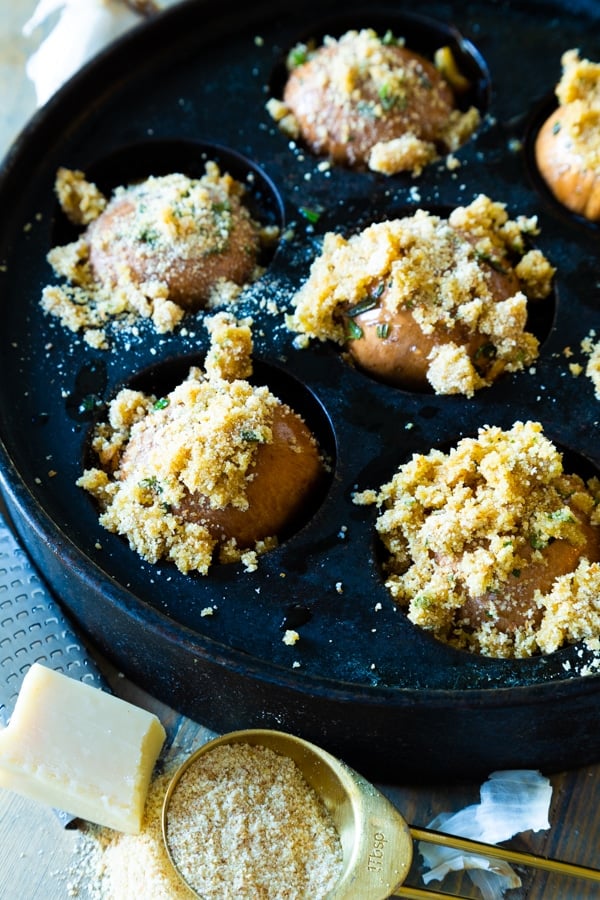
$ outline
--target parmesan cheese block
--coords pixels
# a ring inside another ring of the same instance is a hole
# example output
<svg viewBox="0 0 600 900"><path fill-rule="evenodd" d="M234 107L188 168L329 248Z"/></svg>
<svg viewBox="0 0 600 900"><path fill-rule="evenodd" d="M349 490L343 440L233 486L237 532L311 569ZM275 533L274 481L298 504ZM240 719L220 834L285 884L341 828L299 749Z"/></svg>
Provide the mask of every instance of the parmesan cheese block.
<svg viewBox="0 0 600 900"><path fill-rule="evenodd" d="M38 664L34 663L25 675L9 725L0 732L0 786L35 800L64 810L72 815L128 833L140 832L146 797L153 769L166 737L165 730L156 716L123 700Z"/></svg>

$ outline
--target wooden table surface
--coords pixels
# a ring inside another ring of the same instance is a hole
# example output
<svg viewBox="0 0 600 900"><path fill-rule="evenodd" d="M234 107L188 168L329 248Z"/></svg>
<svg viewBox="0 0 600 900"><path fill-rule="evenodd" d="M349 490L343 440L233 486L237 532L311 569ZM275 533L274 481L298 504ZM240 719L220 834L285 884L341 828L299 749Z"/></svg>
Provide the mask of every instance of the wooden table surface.
<svg viewBox="0 0 600 900"><path fill-rule="evenodd" d="M0 789L0 900L67 900L70 896L68 874L74 863L81 824L76 822L64 829L52 810ZM549 830L519 834L504 846L594 867L600 867L600 765L559 773L547 773L553 788ZM411 825L426 826L439 811L452 812L479 801L480 781L469 783L425 785L395 784L378 784ZM213 737L213 732L170 709L129 682L104 660L98 659L99 666L116 694L156 713L164 724L168 735L164 756L191 750ZM506 900L589 900L600 897L600 885L516 866L522 881L522 887L506 893ZM435 881L429 887L455 895L476 898L482 896L465 875L448 877L441 885ZM407 884L423 887L417 854ZM141 896L118 900L145 900ZM79 900L85 900L85 893L78 893Z"/></svg>

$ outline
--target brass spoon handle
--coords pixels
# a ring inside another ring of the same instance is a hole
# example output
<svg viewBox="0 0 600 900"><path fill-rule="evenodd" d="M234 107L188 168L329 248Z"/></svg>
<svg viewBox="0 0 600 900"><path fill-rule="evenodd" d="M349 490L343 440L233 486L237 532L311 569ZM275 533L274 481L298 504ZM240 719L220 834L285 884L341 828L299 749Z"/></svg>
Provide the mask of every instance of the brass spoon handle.
<svg viewBox="0 0 600 900"><path fill-rule="evenodd" d="M528 866L574 877L583 878L600 883L600 870L544 857L534 854L521 851L515 851L457 836L426 829L409 826L410 833L414 839L457 849L487 857L498 858L505 861Z"/></svg>
<svg viewBox="0 0 600 900"><path fill-rule="evenodd" d="M413 887L405 885L396 889L393 895L394 898L399 897L405 900L448 900L449 897L452 900L471 900L471 898L464 897L463 895L449 894L445 892L440 892L424 888Z"/></svg>

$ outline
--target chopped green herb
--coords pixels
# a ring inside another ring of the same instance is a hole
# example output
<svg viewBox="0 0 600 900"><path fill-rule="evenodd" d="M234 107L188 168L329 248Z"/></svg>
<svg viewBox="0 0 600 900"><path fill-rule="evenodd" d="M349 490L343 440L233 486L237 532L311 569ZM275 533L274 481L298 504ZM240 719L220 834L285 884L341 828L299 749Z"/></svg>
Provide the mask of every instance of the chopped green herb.
<svg viewBox="0 0 600 900"><path fill-rule="evenodd" d="M508 274L508 268L498 259L489 254L475 250L475 253L477 260L485 263L491 267L495 271L502 274Z"/></svg>
<svg viewBox="0 0 600 900"><path fill-rule="evenodd" d="M490 360L496 357L497 349L494 344L490 343L486 343L479 347L475 353L474 357L476 361L479 360Z"/></svg>
<svg viewBox="0 0 600 900"><path fill-rule="evenodd" d="M169 405L170 401L168 397L162 397L155 402L153 406L153 410L160 410L164 409Z"/></svg>
<svg viewBox="0 0 600 900"><path fill-rule="evenodd" d="M532 533L529 538L529 542L531 547L535 550L541 550L545 548L547 542L538 535L534 533Z"/></svg>
<svg viewBox="0 0 600 900"><path fill-rule="evenodd" d="M560 122L556 121L553 125L552 130L552 134L556 135L560 132L561 128L562 127Z"/></svg>
<svg viewBox="0 0 600 900"><path fill-rule="evenodd" d="M377 306L377 300L373 297L369 297L346 309L346 314L351 317L357 316Z"/></svg>
<svg viewBox="0 0 600 900"><path fill-rule="evenodd" d="M163 489L158 480L156 476L153 476L142 479L139 483L139 487L150 490L157 494L161 494Z"/></svg>
<svg viewBox="0 0 600 900"><path fill-rule="evenodd" d="M96 409L102 406L102 400L95 395L91 394L83 398L80 403L78 409L79 413L85 413L92 412Z"/></svg>
<svg viewBox="0 0 600 900"><path fill-rule="evenodd" d="M359 325L351 318L347 323L347 332L346 336L348 340L357 340L363 337L363 332Z"/></svg>
<svg viewBox="0 0 600 900"><path fill-rule="evenodd" d="M293 69L303 64L308 60L309 54L307 45L303 43L299 43L290 51L287 57L287 63L288 69Z"/></svg>
<svg viewBox="0 0 600 900"><path fill-rule="evenodd" d="M319 220L322 213L317 210L306 207L300 207L299 212L312 224L316 224Z"/></svg>
<svg viewBox="0 0 600 900"><path fill-rule="evenodd" d="M548 513L548 518L554 521L563 522L567 522L571 523L576 521L570 510L563 508L558 510Z"/></svg>
<svg viewBox="0 0 600 900"><path fill-rule="evenodd" d="M139 233L138 239L140 243L146 243L151 245L156 244L160 237L159 233L156 229L152 228L147 228Z"/></svg>
<svg viewBox="0 0 600 900"><path fill-rule="evenodd" d="M394 94L387 83L385 83L379 87L378 93L379 99L384 110L388 111L395 106L399 99L398 95Z"/></svg>
<svg viewBox="0 0 600 900"><path fill-rule="evenodd" d="M379 339L385 339L389 336L390 328L389 323L378 323L376 327L376 334Z"/></svg>
<svg viewBox="0 0 600 900"><path fill-rule="evenodd" d="M258 443L263 441L262 436L256 431L249 429L241 431L240 436L243 441L250 442Z"/></svg>

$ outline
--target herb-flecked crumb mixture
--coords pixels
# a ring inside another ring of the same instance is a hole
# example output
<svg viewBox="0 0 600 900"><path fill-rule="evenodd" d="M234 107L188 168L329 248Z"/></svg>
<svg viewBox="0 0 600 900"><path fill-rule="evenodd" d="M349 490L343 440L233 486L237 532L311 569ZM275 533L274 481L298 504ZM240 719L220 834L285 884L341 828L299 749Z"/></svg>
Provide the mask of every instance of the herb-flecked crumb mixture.
<svg viewBox="0 0 600 900"><path fill-rule="evenodd" d="M480 114L473 105L465 113L454 106L453 88L458 94L470 85L459 71L449 47L439 48L434 65L405 47L405 40L388 31L381 36L372 28L346 31L339 39L327 34L319 47L313 42L297 44L288 54L287 67L291 77L282 100L272 97L267 104L267 110L283 132L293 139L304 137L317 153L327 153L336 161L354 165L366 163L369 169L387 175L407 171L418 177L426 165L439 158L441 150L452 151L461 146L480 124Z"/></svg>
<svg viewBox="0 0 600 900"><path fill-rule="evenodd" d="M118 187L108 199L78 170L62 168L57 173L55 191L65 214L74 225L88 227L75 242L52 248L47 259L62 283L45 286L40 304L45 313L57 318L65 329L82 333L86 342L97 349L108 348L108 324L125 331L132 329L141 318L150 320L158 334L171 332L182 319L189 304L185 298L186 286L198 281L205 292L207 309L235 301L246 282L254 281L263 273L258 261L258 250L274 242L278 229L254 222L241 202L246 187L227 173L222 174L216 163L207 162L205 174L196 180L180 173L154 177L128 187ZM94 241L103 271L96 271L91 259ZM175 295L172 282L177 278L183 298ZM237 246L235 235L243 227L243 246ZM247 280L227 272L249 272ZM101 235L93 229L106 220ZM239 264L240 255L249 257Z"/></svg>
<svg viewBox="0 0 600 900"><path fill-rule="evenodd" d="M580 157L583 169L594 171L600 171L600 64L580 57L578 49L571 49L564 53L561 60L563 72L555 91L560 107L569 110L568 122L563 122L559 119L556 128L567 127L573 152Z"/></svg>
<svg viewBox="0 0 600 900"><path fill-rule="evenodd" d="M580 342L579 349L585 359L583 362L576 359L575 353L570 346L566 346L562 352L563 356L568 360L568 367L570 372L573 377L578 377L584 374L591 382L593 386L596 399L600 400L600 340L598 340L596 330L591 328L589 332Z"/></svg>
<svg viewBox="0 0 600 900"><path fill-rule="evenodd" d="M396 311L409 311L423 333L449 333L458 322L469 334L483 334L494 353L496 364L509 372L522 370L537 358L539 345L535 336L525 330L528 299L539 300L549 296L555 270L539 250L526 248L526 237L537 233L537 219L522 217L510 220L504 205L480 194L469 206L456 208L446 220L421 209L412 216L374 224L348 239L332 231L325 235L321 254L314 260L308 278L293 298L294 312L286 318L287 327L297 334L296 345L305 347L311 339L330 340L345 346L351 338L342 313L370 301L381 305L392 314ZM464 344L445 340L430 352L427 378L437 394L472 394L489 383L480 375ZM494 265L506 267L513 257L518 287L513 296L501 301L495 298L489 282ZM383 331L380 340L388 339Z"/></svg>
<svg viewBox="0 0 600 900"><path fill-rule="evenodd" d="M358 504L376 504L381 509L375 526L389 554L386 584L394 600L407 611L410 620L445 642L493 657L526 657L538 652L549 653L568 643L599 638L600 632L600 561L577 556L578 548L597 545L600 532L600 481L595 476L585 483L579 476L564 474L562 456L536 422L516 422L509 431L485 425L476 438L463 438L448 454L435 449L426 455L415 454L386 485L354 495ZM534 590L526 572L534 570L542 581L552 553L560 548L562 553L575 554L572 570L558 575L549 585ZM532 596L508 628L500 625L501 616L510 615L510 602L500 613L504 595L520 603L528 591ZM474 619L473 610L484 601L486 605Z"/></svg>
<svg viewBox="0 0 600 900"><path fill-rule="evenodd" d="M600 341L594 341L591 339L586 339L583 344L584 350L587 354L588 358L585 371L586 375L591 381L593 385L596 398L600 400Z"/></svg>
<svg viewBox="0 0 600 900"><path fill-rule="evenodd" d="M94 496L100 507L99 522L109 531L126 536L132 548L145 560L153 563L162 558L172 561L183 574L194 570L205 575L218 549L220 562L243 561L248 571L256 568L256 555L277 546L277 534L267 535L250 548L238 546L234 537L223 541L209 525L209 510L201 519L188 516L189 497L202 497L209 509L249 509L248 490L254 475L253 466L262 446L273 443L273 419L282 405L266 386L254 386L246 379L251 372L252 337L249 320L238 321L228 313L219 313L207 320L212 342L205 361L205 371L192 366L186 379L162 397L127 388L122 389L108 407L108 418L96 425L91 446L99 465L87 468L76 483ZM290 452L300 456L301 451L288 436ZM134 442L136 449L131 459L126 453ZM277 471L268 476L277 480ZM314 454L318 452L313 438Z"/></svg>

